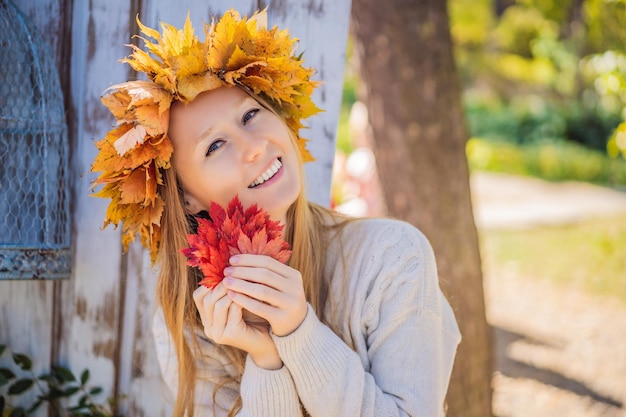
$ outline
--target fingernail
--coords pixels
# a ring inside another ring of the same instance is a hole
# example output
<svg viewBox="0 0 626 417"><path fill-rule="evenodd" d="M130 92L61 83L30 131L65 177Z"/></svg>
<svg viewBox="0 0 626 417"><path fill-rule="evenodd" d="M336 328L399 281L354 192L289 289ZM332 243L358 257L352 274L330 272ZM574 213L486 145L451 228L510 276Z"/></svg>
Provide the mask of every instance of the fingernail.
<svg viewBox="0 0 626 417"><path fill-rule="evenodd" d="M228 275L232 274L232 273L234 269L230 267L226 267L228 268L225 268L223 272L224 272L224 275Z"/></svg>
<svg viewBox="0 0 626 417"><path fill-rule="evenodd" d="M235 264L239 262L240 258L239 256L235 255L236 256L232 256L229 260L229 261L231 264Z"/></svg>
<svg viewBox="0 0 626 417"><path fill-rule="evenodd" d="M233 283L233 279L229 277L228 277L223 280L225 285L228 286L232 284Z"/></svg>

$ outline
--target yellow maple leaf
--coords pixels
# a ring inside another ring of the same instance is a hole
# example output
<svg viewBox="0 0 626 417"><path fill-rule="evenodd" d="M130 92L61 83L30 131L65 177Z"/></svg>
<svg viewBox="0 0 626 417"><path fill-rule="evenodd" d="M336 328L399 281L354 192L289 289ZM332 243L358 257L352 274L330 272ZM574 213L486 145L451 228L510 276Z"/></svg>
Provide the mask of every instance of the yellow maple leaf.
<svg viewBox="0 0 626 417"><path fill-rule="evenodd" d="M260 76L253 75L251 76L247 76L241 77L241 82L251 88L256 95L260 94L263 90L264 92L267 88L271 88L271 80L266 79Z"/></svg>
<svg viewBox="0 0 626 417"><path fill-rule="evenodd" d="M181 101L186 102L194 100L200 93L218 88L223 85L222 81L212 73L208 72L200 75L191 75L184 77L180 77L178 80L178 90Z"/></svg>
<svg viewBox="0 0 626 417"><path fill-rule="evenodd" d="M238 12L232 9L225 13L218 23L211 26L209 33L210 42L209 45L209 53L207 60L209 68L217 72L229 70L227 64L231 56L234 52L236 48L246 50L253 47L259 29L265 29L265 26L257 27L257 24L266 24L267 20L266 11L261 12L255 18L247 19L242 19Z"/></svg>

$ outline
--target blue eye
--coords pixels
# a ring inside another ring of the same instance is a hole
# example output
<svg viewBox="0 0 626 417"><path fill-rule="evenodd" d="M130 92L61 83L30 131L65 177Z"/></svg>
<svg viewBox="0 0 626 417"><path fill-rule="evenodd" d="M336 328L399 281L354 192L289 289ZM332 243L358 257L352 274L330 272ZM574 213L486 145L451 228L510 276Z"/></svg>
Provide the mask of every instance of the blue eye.
<svg viewBox="0 0 626 417"><path fill-rule="evenodd" d="M206 152L205 156L208 156L215 151L221 147L224 143L224 141L220 139L213 142L208 148Z"/></svg>
<svg viewBox="0 0 626 417"><path fill-rule="evenodd" d="M244 125L248 123L259 111L261 109L253 109L251 110L246 112L243 117L242 121Z"/></svg>

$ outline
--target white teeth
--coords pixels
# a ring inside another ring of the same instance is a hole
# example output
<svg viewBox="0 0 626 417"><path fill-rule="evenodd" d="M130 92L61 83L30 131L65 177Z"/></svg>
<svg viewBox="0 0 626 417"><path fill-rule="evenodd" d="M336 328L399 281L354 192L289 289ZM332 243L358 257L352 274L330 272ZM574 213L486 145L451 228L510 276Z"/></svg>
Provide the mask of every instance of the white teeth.
<svg viewBox="0 0 626 417"><path fill-rule="evenodd" d="M248 186L248 188L252 188L259 185L263 183L274 176L278 170L282 167L282 162L278 159L277 158L270 168L260 175L253 183Z"/></svg>

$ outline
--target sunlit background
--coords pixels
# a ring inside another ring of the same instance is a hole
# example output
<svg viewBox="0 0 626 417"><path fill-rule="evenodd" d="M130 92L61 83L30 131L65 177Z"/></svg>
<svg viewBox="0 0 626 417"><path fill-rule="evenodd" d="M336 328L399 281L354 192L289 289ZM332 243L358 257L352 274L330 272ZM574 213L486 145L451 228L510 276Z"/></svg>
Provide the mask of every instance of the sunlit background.
<svg viewBox="0 0 626 417"><path fill-rule="evenodd" d="M457 64L464 92L464 107L470 134L467 147L475 214L481 245L488 319L496 337L497 363L494 378L494 412L499 416L624 416L626 412L626 187L626 85L626 0L449 0L449 11ZM385 214L367 122L367 109L357 100L358 82L349 50L332 186L332 203L338 210L357 215L377 216Z"/></svg>

